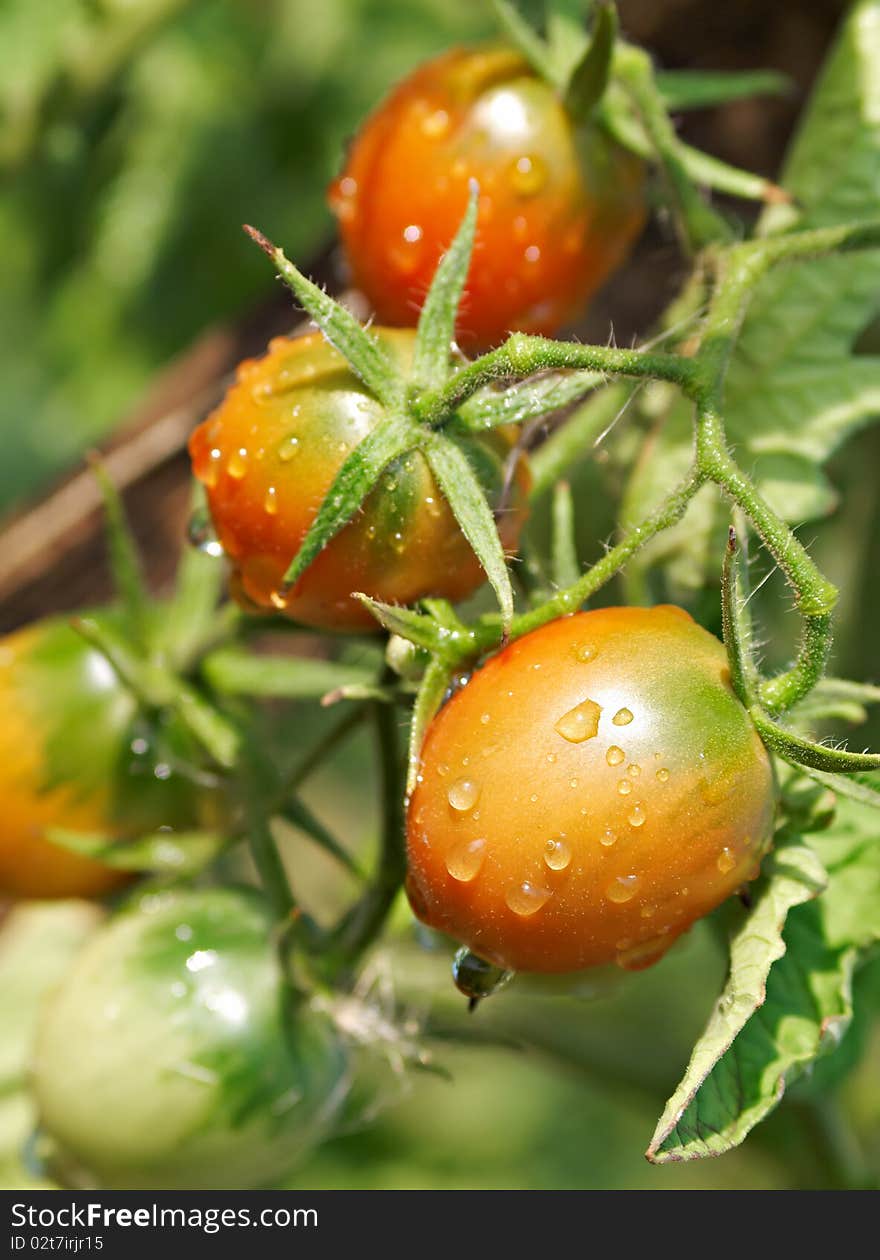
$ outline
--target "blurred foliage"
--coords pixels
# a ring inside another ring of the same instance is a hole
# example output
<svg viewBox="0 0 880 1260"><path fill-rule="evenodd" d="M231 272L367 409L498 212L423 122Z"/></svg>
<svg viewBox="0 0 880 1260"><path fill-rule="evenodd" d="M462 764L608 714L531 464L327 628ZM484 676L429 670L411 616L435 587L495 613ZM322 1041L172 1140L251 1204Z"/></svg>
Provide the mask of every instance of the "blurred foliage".
<svg viewBox="0 0 880 1260"><path fill-rule="evenodd" d="M29 493L103 434L137 398L155 371L207 327L236 314L268 291L265 264L240 236L239 223L252 220L285 244L293 256L307 259L331 230L323 189L339 165L345 140L367 109L418 59L454 41L477 37L492 29L486 7L453 0L246 0L8 0L0 12L0 227L6 255L0 297L0 368L4 381L0 420L5 456L0 473L0 510Z"/></svg>

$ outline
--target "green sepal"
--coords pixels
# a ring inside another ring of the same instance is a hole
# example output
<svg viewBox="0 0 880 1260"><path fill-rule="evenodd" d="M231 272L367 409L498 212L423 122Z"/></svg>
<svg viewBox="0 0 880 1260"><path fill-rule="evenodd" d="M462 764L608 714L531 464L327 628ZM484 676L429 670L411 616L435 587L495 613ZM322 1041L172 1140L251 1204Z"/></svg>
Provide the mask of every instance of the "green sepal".
<svg viewBox="0 0 880 1260"><path fill-rule="evenodd" d="M880 769L880 754L868 753L855 753L818 744L780 726L769 718L756 704L749 709L753 723L767 746L784 759L799 766L829 773L845 773Z"/></svg>
<svg viewBox="0 0 880 1260"><path fill-rule="evenodd" d="M227 838L216 832L199 830L159 832L129 841L101 833L88 833L59 828L51 828L45 833L50 842L72 853L97 861L113 869L134 872L150 872L168 875L190 876L204 870L229 843Z"/></svg>
<svg viewBox="0 0 880 1260"><path fill-rule="evenodd" d="M500 28L513 45L529 63L538 75L550 83L555 82L554 68L548 47L531 26L520 14L511 0L490 0L490 6Z"/></svg>
<svg viewBox="0 0 880 1260"><path fill-rule="evenodd" d="M319 553L353 517L388 465L417 447L425 435L419 426L406 415L391 413L361 440L345 459L308 530L298 551L285 573L278 595L283 599Z"/></svg>
<svg viewBox="0 0 880 1260"><path fill-rule="evenodd" d="M201 664L201 674L213 690L225 695L246 695L254 697L298 700L319 699L335 689L355 685L367 685L375 681L375 670L340 662L320 660L313 657L273 656L259 656L241 647L231 645L216 649L206 656Z"/></svg>
<svg viewBox="0 0 880 1260"><path fill-rule="evenodd" d="M329 854L359 880L365 880L365 874L355 859L312 812L299 796L292 795L278 812L278 816L309 838L319 847Z"/></svg>
<svg viewBox="0 0 880 1260"><path fill-rule="evenodd" d="M514 611L512 586L505 556L496 525L478 478L464 453L452 440L436 432L423 449L430 467L464 535L480 563L498 599L502 617L502 632L505 639L509 633Z"/></svg>
<svg viewBox="0 0 880 1260"><path fill-rule="evenodd" d="M489 390L476 394L460 406L453 423L473 434L509 424L522 424L531 420L545 417L578 401L604 384L607 378L600 373L574 370L563 375L547 374L509 387L503 390Z"/></svg>
<svg viewBox="0 0 880 1260"><path fill-rule="evenodd" d="M422 746L427 728L440 707L451 682L452 672L440 659L433 659L428 666L422 678L413 708L409 736L406 787L407 798L414 791L418 778Z"/></svg>
<svg viewBox="0 0 880 1260"><path fill-rule="evenodd" d="M565 93L565 103L567 111L574 119L585 119L604 96L609 82L614 58L618 29L617 12L612 0L599 0L596 6L590 42L581 59L573 69Z"/></svg>
<svg viewBox="0 0 880 1260"><path fill-rule="evenodd" d="M449 376L451 355L459 306L470 264L476 228L479 193L478 185L472 180L470 184L467 208L452 244L440 260L419 317L413 359L413 386L418 389L432 389L441 386Z"/></svg>
<svg viewBox="0 0 880 1260"><path fill-rule="evenodd" d="M557 589L567 589L579 580L582 570L578 555L575 530L574 504L570 484L566 481L559 481L553 491L551 523L552 529L551 541L552 575L553 583Z"/></svg>
<svg viewBox="0 0 880 1260"><path fill-rule="evenodd" d="M353 371L370 391L387 406L395 406L402 400L404 389L403 380L380 344L349 311L302 274L286 257L283 251L252 226L244 225L244 230L269 257L281 277L333 347L343 356Z"/></svg>
<svg viewBox="0 0 880 1260"><path fill-rule="evenodd" d="M321 697L321 706L327 708L344 701L359 703L371 701L387 704L398 704L406 700L407 688L398 688L384 687L377 683L351 683L339 686L329 691Z"/></svg>
<svg viewBox="0 0 880 1260"><path fill-rule="evenodd" d="M127 520L121 497L104 466L97 457L91 457L90 464L101 493L104 508L110 568L121 611L130 635L141 645L145 641L148 619L149 597L138 547Z"/></svg>
<svg viewBox="0 0 880 1260"><path fill-rule="evenodd" d="M658 71L654 79L668 110L681 111L710 108L730 102L761 96L785 96L791 93L794 84L788 75L774 70L761 69L744 71Z"/></svg>
<svg viewBox="0 0 880 1260"><path fill-rule="evenodd" d="M444 642L449 640L450 632L439 625L433 617L405 607L387 604L359 592L352 594L390 634L399 636L432 653L442 651Z"/></svg>

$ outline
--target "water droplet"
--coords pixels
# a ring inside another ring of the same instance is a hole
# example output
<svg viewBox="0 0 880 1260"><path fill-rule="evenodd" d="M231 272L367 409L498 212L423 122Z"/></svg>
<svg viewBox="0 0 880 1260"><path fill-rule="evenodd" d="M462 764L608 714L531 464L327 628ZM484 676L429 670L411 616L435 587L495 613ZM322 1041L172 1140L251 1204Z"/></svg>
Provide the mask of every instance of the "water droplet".
<svg viewBox="0 0 880 1260"><path fill-rule="evenodd" d="M587 663L595 659L597 655L597 651L594 646L587 644L576 645L574 649L574 653L577 660L582 663Z"/></svg>
<svg viewBox="0 0 880 1260"><path fill-rule="evenodd" d="M617 842L617 835L612 829L608 828L600 837L600 844L606 847L611 847Z"/></svg>
<svg viewBox="0 0 880 1260"><path fill-rule="evenodd" d="M511 886L505 893L505 900L508 907L516 914L521 917L529 917L541 909L551 897L552 891L529 881L524 881L519 884Z"/></svg>
<svg viewBox="0 0 880 1260"><path fill-rule="evenodd" d="M537 793L531 793L529 799L531 803L536 803L539 799Z"/></svg>
<svg viewBox="0 0 880 1260"><path fill-rule="evenodd" d="M641 827L646 821L646 814L644 808L637 802L631 810L628 816L628 822L633 827Z"/></svg>
<svg viewBox="0 0 880 1260"><path fill-rule="evenodd" d="M618 876L606 887L605 894L607 899L616 904L622 904L631 900L637 892L639 877L633 874Z"/></svg>
<svg viewBox="0 0 880 1260"><path fill-rule="evenodd" d="M481 724L485 725L489 723L491 719L491 714L487 712L482 714L480 720Z"/></svg>
<svg viewBox="0 0 880 1260"><path fill-rule="evenodd" d="M573 789L578 787L579 780L576 777L572 777L569 782L569 786Z"/></svg>
<svg viewBox="0 0 880 1260"><path fill-rule="evenodd" d="M459 882L466 883L475 879L482 867L485 857L486 841L483 837L471 840L463 840L456 843L451 847L446 857L446 868L451 877Z"/></svg>
<svg viewBox="0 0 880 1260"><path fill-rule="evenodd" d="M242 447L232 453L227 464L227 472L230 477L235 480L242 480L246 474L248 465L248 452L246 448Z"/></svg>
<svg viewBox="0 0 880 1260"><path fill-rule="evenodd" d="M450 123L450 118L448 112L442 109L437 109L430 113L422 120L421 127L424 134L432 138L437 138L443 135L448 131Z"/></svg>
<svg viewBox="0 0 880 1260"><path fill-rule="evenodd" d="M328 198L331 209L340 221L348 222L353 218L356 212L355 200L358 189L356 180L349 176L344 176L332 185Z"/></svg>
<svg viewBox="0 0 880 1260"><path fill-rule="evenodd" d="M547 179L546 166L542 159L535 155L522 155L511 166L510 180L515 192L522 196L528 197L536 195L545 186Z"/></svg>
<svg viewBox="0 0 880 1260"><path fill-rule="evenodd" d="M220 462L222 459L222 451L216 447L211 449L207 457L207 461L202 464L199 470L200 478L205 486L210 489L215 487L218 481L220 470Z"/></svg>
<svg viewBox="0 0 880 1260"><path fill-rule="evenodd" d="M461 812L466 812L474 807L479 797L480 789L478 784L469 778L458 778L448 789L447 798L451 807L455 810Z"/></svg>
<svg viewBox="0 0 880 1260"><path fill-rule="evenodd" d="M608 748L606 755L606 761L611 766L615 766L621 764L625 758L625 753L620 747L613 745Z"/></svg>
<svg viewBox="0 0 880 1260"><path fill-rule="evenodd" d="M630 778L638 777L641 772L641 767L637 764L632 764L627 767L627 773Z"/></svg>
<svg viewBox="0 0 880 1260"><path fill-rule="evenodd" d="M403 234L404 240L411 244L421 240L423 233L421 227L412 223L405 228Z"/></svg>
<svg viewBox="0 0 880 1260"><path fill-rule="evenodd" d="M536 263L540 260L541 254L540 248L536 245L532 244L527 247L524 251L524 258L527 263Z"/></svg>
<svg viewBox="0 0 880 1260"><path fill-rule="evenodd" d="M264 510L269 515L276 515L278 511L278 502L277 491L274 486L269 486L264 499Z"/></svg>
<svg viewBox="0 0 880 1260"><path fill-rule="evenodd" d="M634 715L629 709L624 707L616 712L612 719L613 724L620 727L628 725L633 721Z"/></svg>
<svg viewBox="0 0 880 1260"><path fill-rule="evenodd" d="M439 776L444 777L449 771L449 766L445 763L439 763L437 767L437 772Z"/></svg>
<svg viewBox="0 0 880 1260"><path fill-rule="evenodd" d="M287 608L289 603L289 595L282 593L279 589L270 593L269 599L271 604L278 610L283 610Z"/></svg>
<svg viewBox="0 0 880 1260"><path fill-rule="evenodd" d="M627 795L631 793L632 789L632 784L628 779L624 778L618 782L617 790L620 795Z"/></svg>
<svg viewBox="0 0 880 1260"><path fill-rule="evenodd" d="M277 453L279 460L284 463L289 462L295 457L299 449L299 439L294 436L288 436L280 443Z"/></svg>
<svg viewBox="0 0 880 1260"><path fill-rule="evenodd" d="M546 759L548 763L553 764L555 763L557 759L556 754L552 753L549 753Z"/></svg>
<svg viewBox="0 0 880 1260"><path fill-rule="evenodd" d="M219 557L223 555L223 548L218 539L209 512L203 508L194 512L190 518L187 528L187 536L188 542L199 550L213 557Z"/></svg>
<svg viewBox="0 0 880 1260"><path fill-rule="evenodd" d="M657 906L653 904L645 904L640 911L640 916L645 919L650 919L657 913Z"/></svg>
<svg viewBox="0 0 880 1260"><path fill-rule="evenodd" d="M619 950L615 960L618 966L625 970L634 971L645 969L660 960L668 949L670 943L665 936L657 936Z"/></svg>
<svg viewBox="0 0 880 1260"><path fill-rule="evenodd" d="M730 848L724 847L719 855L717 859L717 867L720 873L726 874L733 870L736 864L736 860L734 855Z"/></svg>
<svg viewBox="0 0 880 1260"><path fill-rule="evenodd" d="M565 870L571 863L572 855L570 847L563 838L548 839L544 847L544 861L549 868L555 871Z"/></svg>
<svg viewBox="0 0 880 1260"><path fill-rule="evenodd" d="M591 699L587 699L567 712L555 723L554 730L569 742L578 744L592 738L597 734L600 716L602 711L601 706Z"/></svg>
<svg viewBox="0 0 880 1260"><path fill-rule="evenodd" d="M657 769L656 778L661 782L667 782L670 776L669 770L665 768Z"/></svg>

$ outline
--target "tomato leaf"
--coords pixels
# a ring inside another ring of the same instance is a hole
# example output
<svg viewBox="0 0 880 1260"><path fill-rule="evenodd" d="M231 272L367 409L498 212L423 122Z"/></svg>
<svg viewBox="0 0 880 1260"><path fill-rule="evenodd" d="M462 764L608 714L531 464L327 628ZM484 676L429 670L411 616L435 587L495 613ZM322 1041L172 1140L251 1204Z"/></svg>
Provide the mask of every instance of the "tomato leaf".
<svg viewBox="0 0 880 1260"><path fill-rule="evenodd" d="M552 504L552 529L551 546L553 583L559 590L573 585L581 577L582 569L577 552L574 505L571 488L568 482L560 481L554 488Z"/></svg>
<svg viewBox="0 0 880 1260"><path fill-rule="evenodd" d="M513 593L505 556L495 523L478 478L466 456L454 442L436 432L425 448L425 454L438 483L497 596L502 616L503 633L508 632L513 616Z"/></svg>
<svg viewBox="0 0 880 1260"><path fill-rule="evenodd" d="M149 595L136 542L127 521L121 497L105 468L96 457L90 463L102 496L106 521L106 533L111 573L129 633L139 642L143 642L146 629Z"/></svg>
<svg viewBox="0 0 880 1260"><path fill-rule="evenodd" d="M832 790L836 794L873 808L880 808L880 778L875 778L862 774L845 775L823 771L807 766L799 766L810 778Z"/></svg>
<svg viewBox="0 0 880 1260"><path fill-rule="evenodd" d="M821 466L845 439L880 413L880 357L852 353L860 334L880 308L880 250L832 257L775 271L762 280L751 301L729 369L724 412L730 443L775 510L787 521L800 523L828 513L836 499ZM832 225L874 215L880 196L880 16L879 0L858 0L846 18L787 159L782 182L795 204L768 208L759 226L762 234ZM641 512L662 498L678 466L689 458L692 438L689 408L676 403L629 487L629 501ZM680 560L674 576L682 587L701 585L706 574L706 555L720 518L717 509L689 518L662 540L665 551L675 545ZM638 564L654 563L661 553L651 545Z"/></svg>
<svg viewBox="0 0 880 1260"><path fill-rule="evenodd" d="M654 1164L718 1154L741 1141L750 1128L776 1103L776 1045L772 1031L773 1007L759 1019L756 1015L777 992L767 990L772 967L787 952L782 930L791 909L816 897L826 884L825 872L813 852L795 837L781 844L764 862L765 873L752 909L735 928L731 936L729 978L706 1027L695 1048L683 1080L668 1101L646 1155ZM753 1033L746 1043L738 1040L748 1026ZM754 1048L757 1056L750 1060L742 1047ZM778 996L785 1002L785 990Z"/></svg>
<svg viewBox="0 0 880 1260"><path fill-rule="evenodd" d="M271 259L282 279L321 330L328 342L342 355L365 386L387 407L399 404L403 394L403 382L396 369L380 344L349 311L301 273L286 257L284 253L255 228L245 225L244 230Z"/></svg>
<svg viewBox="0 0 880 1260"><path fill-rule="evenodd" d="M476 227L479 190L476 181L471 181L467 208L454 240L440 261L421 311L418 323L413 364L413 379L415 386L424 389L433 389L443 384L449 375L456 320L472 254Z"/></svg>
<svg viewBox="0 0 880 1260"><path fill-rule="evenodd" d="M433 659L427 667L421 681L413 708L410 728L406 790L408 797L415 788L419 771L422 745L427 727L440 707L451 682L451 671L440 659Z"/></svg>
<svg viewBox="0 0 880 1260"><path fill-rule="evenodd" d="M318 554L355 514L387 466L419 445L423 435L416 423L404 415L390 414L364 437L348 455L340 468L296 554L285 573L279 594L282 598L295 584Z"/></svg>
<svg viewBox="0 0 880 1260"><path fill-rule="evenodd" d="M808 884L822 864L827 872L828 886L815 901L796 894L782 932L766 899L784 892L776 862L790 863L789 855L810 853L792 837L767 866L768 878L751 914L733 935L731 975L724 995L744 1002L741 1013L746 1015L725 1031L719 1010L714 1013L694 1053L688 1072L667 1106L648 1152L652 1162L661 1163L720 1154L741 1142L748 1132L778 1104L787 1085L807 1070L817 1057L835 1050L846 1033L852 1014L851 987L854 972L880 937L880 825L873 811L847 801L840 802L833 826L810 837L812 874L805 868ZM765 958L751 976L738 966L748 936L754 958ZM783 915L787 898L778 906Z"/></svg>

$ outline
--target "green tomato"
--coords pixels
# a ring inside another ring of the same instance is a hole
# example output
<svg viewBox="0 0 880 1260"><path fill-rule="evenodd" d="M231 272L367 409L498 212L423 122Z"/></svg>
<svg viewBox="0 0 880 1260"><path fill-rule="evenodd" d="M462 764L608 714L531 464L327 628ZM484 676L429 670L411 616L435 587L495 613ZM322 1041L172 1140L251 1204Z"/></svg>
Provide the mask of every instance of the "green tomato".
<svg viewBox="0 0 880 1260"><path fill-rule="evenodd" d="M94 937L45 1009L36 1040L33 1081L41 1122L57 1150L57 1162L69 1182L115 1189L250 1188L275 1184L330 1130L348 1091L348 1056L330 1020L306 1002L293 1006L271 943L272 921L261 895L246 889L215 889L150 895Z"/></svg>

